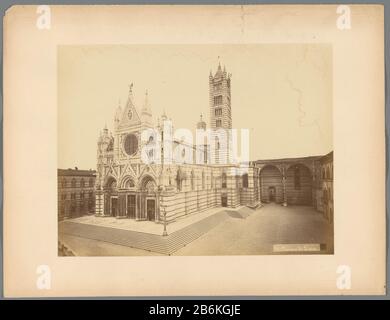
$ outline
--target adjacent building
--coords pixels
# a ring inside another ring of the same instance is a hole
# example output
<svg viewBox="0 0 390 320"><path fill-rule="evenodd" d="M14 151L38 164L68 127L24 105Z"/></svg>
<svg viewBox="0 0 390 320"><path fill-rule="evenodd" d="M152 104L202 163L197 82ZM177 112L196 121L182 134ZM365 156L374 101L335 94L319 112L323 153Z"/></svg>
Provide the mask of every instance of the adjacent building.
<svg viewBox="0 0 390 320"><path fill-rule="evenodd" d="M268 203L273 202L281 204L285 206L290 205L307 205L312 206L325 215L329 222L333 222L333 151L324 156L313 156L296 158L261 160L255 162L256 174L255 178L259 183L259 198L262 203Z"/></svg>
<svg viewBox="0 0 390 320"><path fill-rule="evenodd" d="M80 170L76 167L75 169L58 169L57 173L58 177L58 219L60 220L77 217L89 214L94 214L95 210L95 188L96 170Z"/></svg>

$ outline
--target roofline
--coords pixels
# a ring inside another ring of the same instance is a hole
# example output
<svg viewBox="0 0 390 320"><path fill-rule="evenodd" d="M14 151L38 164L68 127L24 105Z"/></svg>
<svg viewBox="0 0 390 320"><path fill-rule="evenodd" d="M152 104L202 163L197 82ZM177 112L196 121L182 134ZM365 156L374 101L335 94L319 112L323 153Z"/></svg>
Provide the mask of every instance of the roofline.
<svg viewBox="0 0 390 320"><path fill-rule="evenodd" d="M314 160L319 160L323 158L329 157L333 157L333 150L328 153L324 155L306 156L302 157L284 158L263 159L261 159L253 161L255 163L271 162L290 161L295 161Z"/></svg>

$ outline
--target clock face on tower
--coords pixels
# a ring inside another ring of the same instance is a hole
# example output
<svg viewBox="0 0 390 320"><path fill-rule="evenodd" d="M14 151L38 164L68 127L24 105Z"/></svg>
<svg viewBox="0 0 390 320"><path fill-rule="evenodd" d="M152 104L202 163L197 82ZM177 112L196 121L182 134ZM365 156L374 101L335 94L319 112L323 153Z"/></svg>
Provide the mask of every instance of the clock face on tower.
<svg viewBox="0 0 390 320"><path fill-rule="evenodd" d="M131 120L133 117L133 111L131 110L129 110L127 115L129 120Z"/></svg>

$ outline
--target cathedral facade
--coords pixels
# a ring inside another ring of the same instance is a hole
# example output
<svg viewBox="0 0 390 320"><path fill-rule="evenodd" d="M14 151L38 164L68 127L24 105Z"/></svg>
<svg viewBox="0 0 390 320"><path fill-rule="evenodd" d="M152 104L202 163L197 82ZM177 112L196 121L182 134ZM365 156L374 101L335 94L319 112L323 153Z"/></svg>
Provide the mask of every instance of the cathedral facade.
<svg viewBox="0 0 390 320"><path fill-rule="evenodd" d="M210 120L209 127L211 134L203 142L188 146L185 141L174 138L166 132L173 129L166 124L172 123L164 113L156 126L152 120L152 112L146 91L143 107L139 109L134 103L132 84L130 87L126 104L123 109L119 106L115 114L113 134L105 127L98 140L97 151L96 200L95 215L149 221L170 223L180 218L205 210L218 207L236 208L243 205L255 208L265 202L278 202L286 206L291 199L287 193L291 189L297 194L303 193L296 188L310 189L310 196L294 197L295 204L315 204L318 194L312 191L317 184L314 180L315 166L319 166L320 162L317 158L310 162L308 171L304 170L308 164L297 161L290 161L293 166L303 165L303 170L293 169L293 176L298 172L302 176L293 188L286 187L286 177L290 174L288 160L281 163L249 162L243 165L229 161L231 154L230 138L225 144L219 140L221 131L228 137L232 127L231 104L231 75L219 65L215 74L209 73L209 102ZM195 127L199 130L206 130L207 126L201 117ZM174 151L175 157L166 157L166 148L170 145ZM310 178L303 177L306 173Z"/></svg>
<svg viewBox="0 0 390 320"><path fill-rule="evenodd" d="M226 163L220 159L227 156L229 151L228 143L224 148L217 143L220 152L212 152L207 142L193 146L186 146L184 142L174 139L170 141L173 147L182 159L175 158L171 161L165 161L164 154L160 157L160 162L144 161L141 154L158 139L163 146L165 141L163 127L170 119L164 114L156 127L153 125L151 108L146 92L144 104L140 110L135 106L131 84L127 102L124 108L118 107L114 120L114 132L110 133L105 127L98 140L96 189L96 215L160 222L164 220L168 223L187 215L214 207L237 207L243 204L256 205L257 197L257 185L253 180L253 168L247 168L243 177L237 174L240 166ZM219 131L232 128L231 105L230 75L219 66L215 75L209 75L210 98L210 129ZM204 162L200 164L195 161L186 161L186 152L193 152L192 160L199 156ZM206 129L206 124L202 119L196 124L197 129ZM160 149L150 148L148 156L154 157ZM143 140L141 136L150 129L150 136ZM215 141L217 137L213 135L211 140Z"/></svg>

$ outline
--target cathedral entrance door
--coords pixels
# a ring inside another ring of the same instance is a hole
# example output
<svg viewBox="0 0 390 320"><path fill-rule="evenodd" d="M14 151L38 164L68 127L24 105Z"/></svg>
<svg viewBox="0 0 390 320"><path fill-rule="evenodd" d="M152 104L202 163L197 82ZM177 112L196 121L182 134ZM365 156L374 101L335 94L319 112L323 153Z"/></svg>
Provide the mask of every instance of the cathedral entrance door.
<svg viewBox="0 0 390 320"><path fill-rule="evenodd" d="M221 198L221 206L223 207L227 207L227 197L226 195L222 195Z"/></svg>
<svg viewBox="0 0 390 320"><path fill-rule="evenodd" d="M275 196L276 192L275 187L271 186L273 187L269 187L269 202L275 202Z"/></svg>
<svg viewBox="0 0 390 320"><path fill-rule="evenodd" d="M129 218L135 219L136 215L136 196L134 195L128 195L127 198L127 214Z"/></svg>
<svg viewBox="0 0 390 320"><path fill-rule="evenodd" d="M111 216L115 217L116 215L117 217L118 203L118 198L111 198Z"/></svg>
<svg viewBox="0 0 390 320"><path fill-rule="evenodd" d="M155 219L155 200L153 199L147 199L146 203L147 211L147 220L152 221L156 220Z"/></svg>

